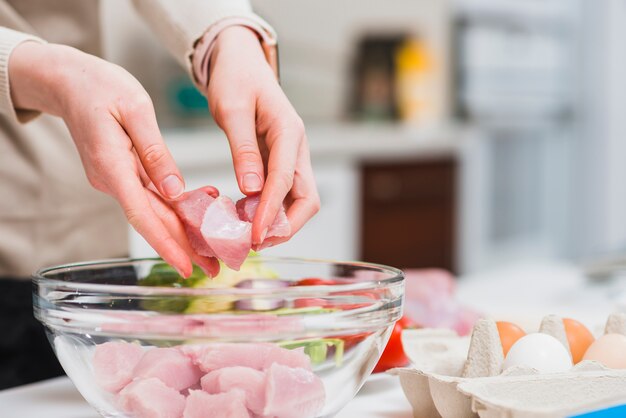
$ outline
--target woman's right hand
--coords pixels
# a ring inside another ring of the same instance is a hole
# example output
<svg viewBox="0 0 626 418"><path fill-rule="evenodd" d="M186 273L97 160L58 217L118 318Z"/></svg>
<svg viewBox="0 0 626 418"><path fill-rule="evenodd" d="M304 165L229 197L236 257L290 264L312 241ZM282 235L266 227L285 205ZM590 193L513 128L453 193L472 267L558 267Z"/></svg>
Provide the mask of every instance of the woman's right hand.
<svg viewBox="0 0 626 418"><path fill-rule="evenodd" d="M13 102L16 108L42 111L63 118L77 147L88 179L93 187L114 197L122 207L129 222L164 259L186 277L192 273L192 260L210 274L216 274L220 266L215 259L200 256L192 250L180 222L168 205L163 205L160 199L172 200L180 197L184 190L184 181L161 136L151 99L138 81L123 68L72 48L59 45L24 42L12 52L9 64L9 77ZM154 186L158 190L159 196L151 191Z"/></svg>

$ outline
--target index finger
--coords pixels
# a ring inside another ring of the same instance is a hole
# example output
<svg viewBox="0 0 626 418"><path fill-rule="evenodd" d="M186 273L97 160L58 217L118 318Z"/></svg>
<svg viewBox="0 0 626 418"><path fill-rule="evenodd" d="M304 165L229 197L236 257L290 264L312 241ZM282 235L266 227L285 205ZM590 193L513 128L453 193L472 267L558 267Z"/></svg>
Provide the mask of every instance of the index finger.
<svg viewBox="0 0 626 418"><path fill-rule="evenodd" d="M261 245L257 245L254 249L259 250L284 242L288 240L303 227L305 223L309 220L319 211L320 205L320 200L311 163L310 154L305 136L303 141L300 146L299 154L295 172L294 183L289 195L291 203L287 211L287 216L291 229L290 235L285 237L272 237L264 241Z"/></svg>
<svg viewBox="0 0 626 418"><path fill-rule="evenodd" d="M165 203L158 193L147 191L147 196L155 212L173 237L177 242L190 256L193 262L199 266L210 277L215 277L219 272L220 266L216 258L212 258L199 255L193 248L189 241L186 231L182 223L171 207L171 206Z"/></svg>
<svg viewBox="0 0 626 418"><path fill-rule="evenodd" d="M120 122L131 140L143 167L157 189L160 195L167 199L175 199L182 195L185 187L183 178L176 164L161 135L150 98L146 95L145 99L135 99L135 104L127 106L121 114Z"/></svg>
<svg viewBox="0 0 626 418"><path fill-rule="evenodd" d="M261 244L264 240L270 226L274 221L286 197L293 185L299 146L302 139L302 134L296 127L279 131L274 139L268 140L269 147L268 170L266 182L262 192L258 208L253 222L252 233L253 244Z"/></svg>
<svg viewBox="0 0 626 418"><path fill-rule="evenodd" d="M170 234L153 209L147 196L148 191L142 185L137 175L127 175L133 169L117 163L118 167L112 167L109 187L116 197L123 209L128 221L133 227L157 252L166 262L174 267L184 277L190 276L192 272L192 265L188 255Z"/></svg>

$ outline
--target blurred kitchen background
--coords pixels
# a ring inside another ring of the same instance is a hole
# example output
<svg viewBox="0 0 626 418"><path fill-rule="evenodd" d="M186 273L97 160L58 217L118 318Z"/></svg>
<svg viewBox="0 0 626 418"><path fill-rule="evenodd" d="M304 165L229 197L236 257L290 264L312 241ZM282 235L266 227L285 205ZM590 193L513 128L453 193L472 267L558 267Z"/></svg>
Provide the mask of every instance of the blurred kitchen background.
<svg viewBox="0 0 626 418"><path fill-rule="evenodd" d="M323 0L314 1L254 0L255 11L269 21L279 34L282 86L306 123L322 201L322 211L290 242L266 251L270 254L373 261L405 268L440 267L466 275L528 260L601 266L626 252L626 40L626 1L620 0ZM206 102L133 11L127 0L108 0L103 2L107 26L106 50L110 59L124 65L144 84L154 100L162 130L191 188L211 183L233 197L239 197L226 141L206 110ZM133 255L149 254L151 250L133 234Z"/></svg>

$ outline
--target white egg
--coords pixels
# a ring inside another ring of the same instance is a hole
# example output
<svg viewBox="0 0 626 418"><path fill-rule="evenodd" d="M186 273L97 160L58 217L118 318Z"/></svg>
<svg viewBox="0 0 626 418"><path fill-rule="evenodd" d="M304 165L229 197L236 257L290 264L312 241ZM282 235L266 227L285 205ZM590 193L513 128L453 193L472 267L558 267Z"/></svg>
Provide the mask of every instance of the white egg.
<svg viewBox="0 0 626 418"><path fill-rule="evenodd" d="M572 366L572 361L569 353L562 343L555 338L547 334L539 333L532 333L520 338L510 349L504 361L504 370L516 366L524 366L533 368L537 370L541 373L551 373L568 371Z"/></svg>

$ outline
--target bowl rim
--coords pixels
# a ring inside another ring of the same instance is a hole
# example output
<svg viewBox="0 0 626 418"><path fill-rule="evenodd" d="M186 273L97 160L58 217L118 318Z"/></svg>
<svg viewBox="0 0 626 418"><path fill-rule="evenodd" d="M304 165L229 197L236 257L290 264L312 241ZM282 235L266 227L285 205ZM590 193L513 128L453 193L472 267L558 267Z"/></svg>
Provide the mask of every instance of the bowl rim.
<svg viewBox="0 0 626 418"><path fill-rule="evenodd" d="M33 284L51 286L67 290L99 293L133 295L142 296L148 295L195 296L222 296L231 295L250 296L254 295L263 296L276 294L285 295L312 295L319 294L322 290L325 294L382 289L403 282L405 278L404 274L400 269L382 264L357 261L342 261L327 259L263 256L256 256L252 260L259 262L318 264L334 264L359 267L390 273L390 277L372 280L365 280L353 283L348 283L317 285L294 285L278 288L238 288L234 287L220 288L206 288L151 286L105 284L54 279L45 276L55 272L65 272L92 267L111 267L123 265L133 265L148 262L158 262L167 263L160 257L141 257L137 258L129 257L105 259L63 264L40 269L32 275Z"/></svg>

